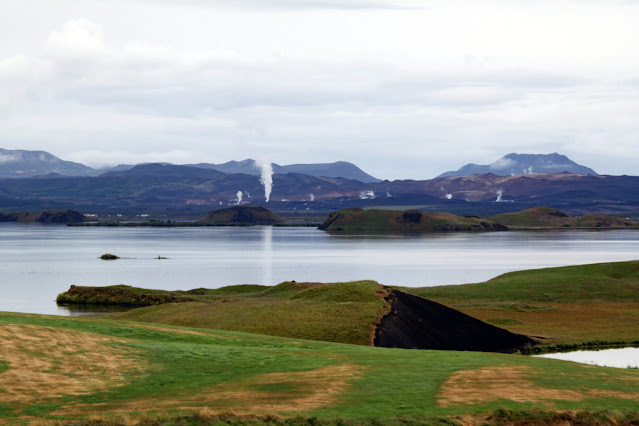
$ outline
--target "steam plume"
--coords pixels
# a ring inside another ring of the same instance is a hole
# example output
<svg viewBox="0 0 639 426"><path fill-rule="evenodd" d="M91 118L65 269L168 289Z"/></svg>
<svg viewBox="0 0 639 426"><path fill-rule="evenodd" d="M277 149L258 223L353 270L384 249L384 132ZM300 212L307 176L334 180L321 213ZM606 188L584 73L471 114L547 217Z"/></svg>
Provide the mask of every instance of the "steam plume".
<svg viewBox="0 0 639 426"><path fill-rule="evenodd" d="M315 198L314 194L310 193L309 196L309 201L311 201L311 202L315 200Z"/></svg>
<svg viewBox="0 0 639 426"><path fill-rule="evenodd" d="M236 194L237 198L236 205L239 205L241 203L243 196L243 195L242 191L238 191Z"/></svg>
<svg viewBox="0 0 639 426"><path fill-rule="evenodd" d="M502 200L503 191L502 190L498 190L496 194L497 194L497 198L496 198L495 202L501 202Z"/></svg>
<svg viewBox="0 0 639 426"><path fill-rule="evenodd" d="M264 159L259 159L261 160L255 162L255 167L260 169L261 173L260 182L263 184L265 192L265 198L266 202L269 202L272 189L273 179L272 180L273 171L272 164Z"/></svg>

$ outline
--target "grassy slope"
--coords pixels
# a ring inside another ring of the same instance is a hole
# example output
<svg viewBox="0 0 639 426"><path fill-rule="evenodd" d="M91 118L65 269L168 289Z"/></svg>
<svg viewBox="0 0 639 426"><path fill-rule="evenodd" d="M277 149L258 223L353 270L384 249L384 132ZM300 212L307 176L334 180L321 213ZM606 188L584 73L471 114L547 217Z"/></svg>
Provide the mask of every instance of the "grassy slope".
<svg viewBox="0 0 639 426"><path fill-rule="evenodd" d="M421 288L407 288L403 290L447 305L483 320L514 332L545 337L549 343L581 343L595 341L639 341L639 261L632 261L551 268L507 273L483 283Z"/></svg>
<svg viewBox="0 0 639 426"><path fill-rule="evenodd" d="M64 394L40 399L29 395L17 400L12 393L18 385L8 386L4 382L13 368L27 365L30 372L41 374L32 382L66 380L67 376L55 374L60 365L42 371L41 362L50 358L52 353L30 350L39 339L23 339L17 355L26 362L9 363L8 370L0 375L0 416L13 424L41 418L108 420L125 423L143 415L166 420L179 414L200 413L197 417L202 418L221 412L244 414L315 417L322 419L408 418L415 419L474 415L499 409L516 410L603 410L631 412L636 406L639 372L635 370L600 368L553 360L501 354L390 349L307 341L220 331L183 329L166 327L154 329L141 324L103 319L83 319L0 313L0 333L9 345L12 339L1 333L10 326L26 329L36 326L51 327L50 345L65 350L66 362L89 361L100 354L84 350L80 359L69 347L70 343L57 337L76 332L85 332L127 341L106 343L104 348L130 348L136 351L137 370L126 376L124 381L105 390L76 394ZM3 350L0 360L11 355ZM494 387L476 374L499 386Z"/></svg>
<svg viewBox="0 0 639 426"><path fill-rule="evenodd" d="M572 217L556 209L545 207L537 207L517 212L494 215L487 218L490 220L505 225L512 229L559 228L593 228L597 229L606 228L635 228L639 227L639 223L631 220L623 219L619 219L611 216L596 214L588 214L578 218Z"/></svg>
<svg viewBox="0 0 639 426"><path fill-rule="evenodd" d="M308 339L368 345L370 341L371 327L384 313L387 306L381 298L382 287L374 281L361 281L350 283L300 283L286 282L255 293L239 293L240 287L234 286L239 291L234 294L227 288L219 290L226 296L207 302L194 302L153 306L134 310L118 315L121 319L195 327L212 328Z"/></svg>

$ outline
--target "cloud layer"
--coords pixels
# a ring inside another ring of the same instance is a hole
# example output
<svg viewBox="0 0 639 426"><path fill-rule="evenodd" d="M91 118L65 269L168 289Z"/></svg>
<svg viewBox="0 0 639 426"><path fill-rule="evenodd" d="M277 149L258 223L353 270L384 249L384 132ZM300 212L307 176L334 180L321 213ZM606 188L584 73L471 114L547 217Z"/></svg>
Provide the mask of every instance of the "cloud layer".
<svg viewBox="0 0 639 426"><path fill-rule="evenodd" d="M428 178L470 162L487 164L510 152L542 153L559 152L604 174L633 174L639 153L639 75L639 34L635 29L639 14L637 2L527 1L449 2L352 1L347 8L335 1L217 2L167 0L142 2L61 0L54 6L46 1L21 2L10 0L0 19L3 45L0 49L0 147L11 149L42 149L69 160L99 165L147 161L218 162L253 157L283 164L343 160L354 161L369 173L384 178Z"/></svg>

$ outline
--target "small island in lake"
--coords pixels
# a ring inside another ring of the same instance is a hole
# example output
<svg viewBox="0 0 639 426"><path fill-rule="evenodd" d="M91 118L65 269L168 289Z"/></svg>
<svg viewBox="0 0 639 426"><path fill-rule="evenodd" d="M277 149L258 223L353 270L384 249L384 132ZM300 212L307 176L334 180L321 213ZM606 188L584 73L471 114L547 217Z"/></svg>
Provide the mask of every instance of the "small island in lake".
<svg viewBox="0 0 639 426"><path fill-rule="evenodd" d="M271 211L261 206L236 206L228 208L214 210L208 213L204 218L197 222L198 224L222 226L241 226L264 225L278 225L284 223L284 219Z"/></svg>
<svg viewBox="0 0 639 426"><path fill-rule="evenodd" d="M404 211L350 208L333 212L325 222L320 225L319 229L328 231L371 230L393 230L428 232L461 231L506 231L508 228L502 224L487 220L477 216L459 216L448 213L427 213L420 210L408 210Z"/></svg>

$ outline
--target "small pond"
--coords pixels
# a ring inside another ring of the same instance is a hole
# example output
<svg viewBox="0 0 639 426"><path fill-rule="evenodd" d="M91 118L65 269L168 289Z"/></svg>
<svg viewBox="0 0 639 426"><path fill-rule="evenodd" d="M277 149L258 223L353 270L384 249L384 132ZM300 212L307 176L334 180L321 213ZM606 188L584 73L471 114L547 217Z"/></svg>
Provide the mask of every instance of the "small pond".
<svg viewBox="0 0 639 426"><path fill-rule="evenodd" d="M623 348L608 349L594 350L584 350L568 352L563 352L535 355L539 357L558 359L586 364L610 367L623 368L639 368L639 348L633 347L627 347Z"/></svg>

